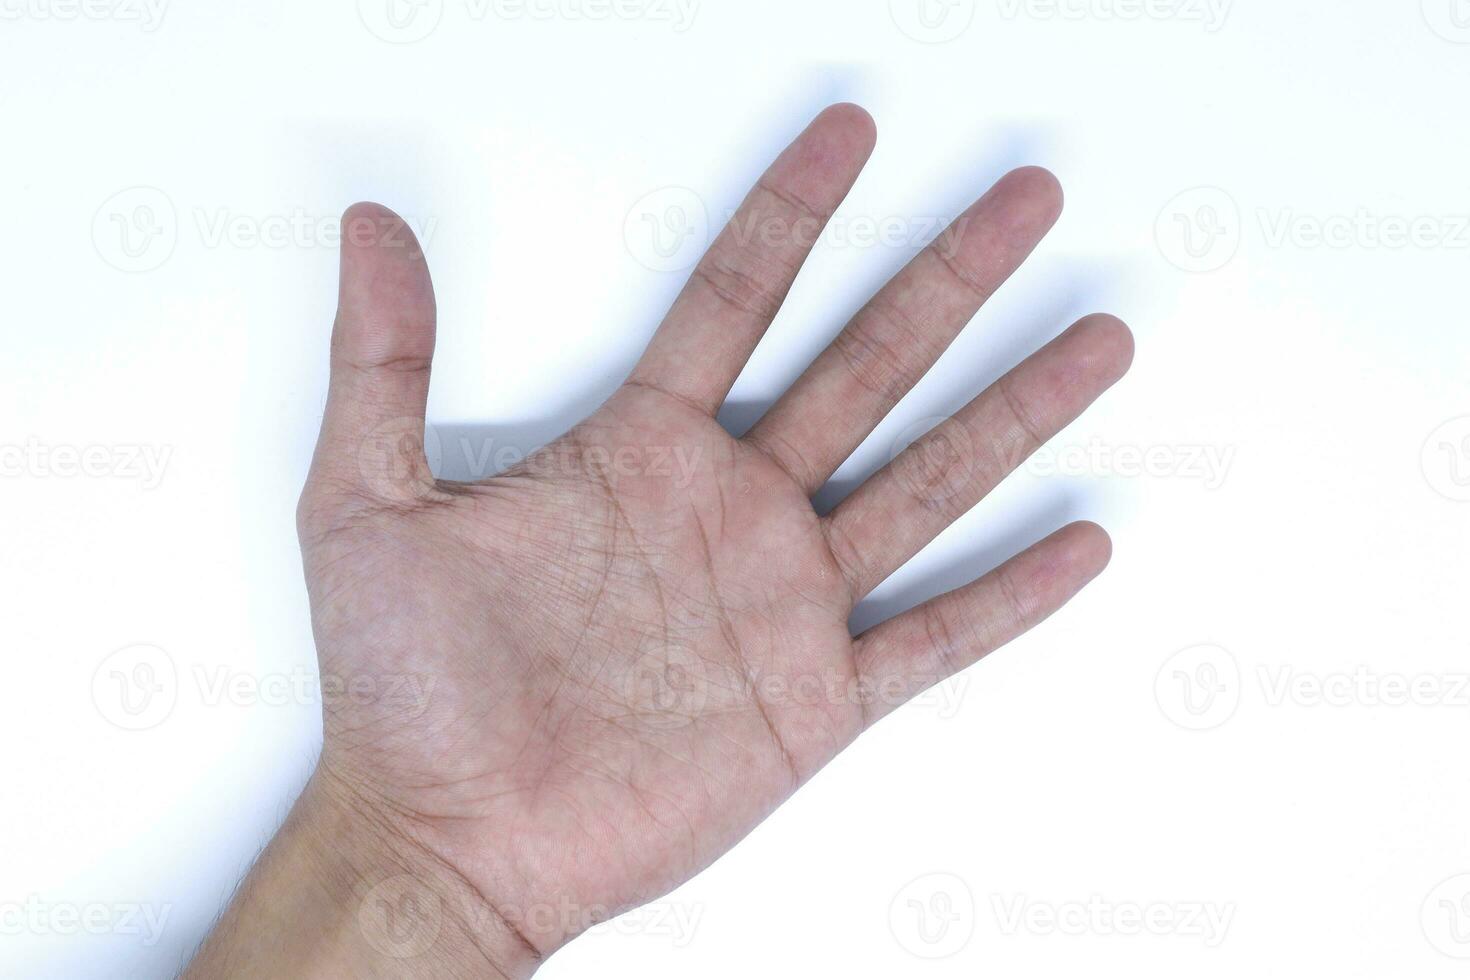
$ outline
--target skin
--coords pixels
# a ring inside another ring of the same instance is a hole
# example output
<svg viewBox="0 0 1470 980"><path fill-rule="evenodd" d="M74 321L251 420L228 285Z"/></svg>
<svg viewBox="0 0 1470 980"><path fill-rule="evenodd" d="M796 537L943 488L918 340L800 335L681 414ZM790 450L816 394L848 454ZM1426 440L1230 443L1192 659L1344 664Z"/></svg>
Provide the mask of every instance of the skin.
<svg viewBox="0 0 1470 980"><path fill-rule="evenodd" d="M1108 315L1084 318L902 454L824 517L809 499L931 365L1059 217L1062 191L1050 173L1030 167L1007 175L877 295L743 439L732 438L713 417L793 282L819 229L845 196L875 145L874 123L857 106L825 110L767 172L697 269L627 381L588 419L518 468L472 485L435 480L422 439L436 318L425 256L397 216L374 204L347 211L329 396L319 444L298 515L321 669L359 694L326 697L324 746L316 775L188 972L189 976L529 976L545 957L597 921L657 898L712 863L875 720L1044 619L1105 567L1111 542L1095 524L1071 524L976 581L854 637L847 624L854 605L1125 373L1133 353L1128 328Z"/></svg>

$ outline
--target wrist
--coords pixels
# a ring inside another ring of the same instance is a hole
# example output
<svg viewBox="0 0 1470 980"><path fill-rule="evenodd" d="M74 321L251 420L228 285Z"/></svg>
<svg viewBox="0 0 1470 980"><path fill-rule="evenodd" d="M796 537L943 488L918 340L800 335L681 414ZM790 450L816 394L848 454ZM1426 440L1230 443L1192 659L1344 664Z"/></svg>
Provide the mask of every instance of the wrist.
<svg viewBox="0 0 1470 980"><path fill-rule="evenodd" d="M337 917L345 937L362 955L361 968L380 972L354 975L488 976L519 980L530 977L539 964L539 955L506 923L491 901L433 852L418 841L403 822L322 765L303 794L303 825L311 841L312 863L339 913Z"/></svg>
<svg viewBox="0 0 1470 980"><path fill-rule="evenodd" d="M222 921L187 973L188 977L238 976L483 977L525 980L537 969L540 956L501 917L491 902L378 807L322 765L312 777L281 830L252 871Z"/></svg>

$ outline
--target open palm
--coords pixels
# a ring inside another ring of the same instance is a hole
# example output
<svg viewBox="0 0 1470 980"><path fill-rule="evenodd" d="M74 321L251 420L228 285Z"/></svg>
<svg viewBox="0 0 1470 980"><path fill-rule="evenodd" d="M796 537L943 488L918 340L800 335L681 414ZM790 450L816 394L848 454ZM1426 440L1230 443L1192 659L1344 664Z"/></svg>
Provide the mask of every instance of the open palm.
<svg viewBox="0 0 1470 980"><path fill-rule="evenodd" d="M718 857L879 716L1040 621L1104 567L1110 542L1093 524L1071 525L974 583L853 638L847 626L852 607L1123 374L1132 356L1128 329L1108 316L1085 318L904 452L825 517L813 511L811 496L920 378L1059 216L1060 188L1044 170L1012 172L872 299L748 435L733 439L714 416L873 146L872 120L853 106L827 109L773 165L702 261L630 377L591 418L510 471L474 484L435 480L422 450L435 303L423 254L391 211L363 204L348 211L328 408L299 519L323 673L372 696L329 698L322 771L418 843L492 908L534 958L550 952L594 920L658 897ZM388 697L392 678L418 678L417 699Z"/></svg>

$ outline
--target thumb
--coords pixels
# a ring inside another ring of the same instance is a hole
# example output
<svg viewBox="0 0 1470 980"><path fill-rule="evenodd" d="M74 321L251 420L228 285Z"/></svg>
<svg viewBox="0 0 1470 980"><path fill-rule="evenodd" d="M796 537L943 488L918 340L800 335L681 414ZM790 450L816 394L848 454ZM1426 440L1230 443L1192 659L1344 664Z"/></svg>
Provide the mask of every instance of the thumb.
<svg viewBox="0 0 1470 980"><path fill-rule="evenodd" d="M311 483L402 502L418 499L434 485L425 450L425 415L435 334L436 309L431 279L421 246L403 219L380 204L358 203L343 215L338 308L331 341L331 374L325 414L312 467Z"/></svg>

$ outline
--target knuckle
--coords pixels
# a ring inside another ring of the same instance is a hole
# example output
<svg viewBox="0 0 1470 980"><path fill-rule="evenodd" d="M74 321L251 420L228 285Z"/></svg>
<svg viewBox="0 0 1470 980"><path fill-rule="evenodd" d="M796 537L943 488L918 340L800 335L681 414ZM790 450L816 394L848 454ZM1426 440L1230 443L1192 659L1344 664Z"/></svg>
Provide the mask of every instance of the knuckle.
<svg viewBox="0 0 1470 980"><path fill-rule="evenodd" d="M757 427L745 436L744 440L773 462L793 481L809 493L814 491L824 480L821 470L796 443L773 428Z"/></svg>
<svg viewBox="0 0 1470 980"><path fill-rule="evenodd" d="M1021 435L1020 454L1029 455L1045 442L1045 432L1024 400L1015 388L1014 381L1009 375L1004 375L995 384L995 389L1014 427Z"/></svg>
<svg viewBox="0 0 1470 980"><path fill-rule="evenodd" d="M1027 601L1017 586L1011 570L1003 566L996 573L996 583L1012 621L1013 628L1011 632L1015 634L1023 633L1035 624L1035 610L1033 604Z"/></svg>
<svg viewBox="0 0 1470 980"><path fill-rule="evenodd" d="M824 224L828 219L827 211L788 188L779 186L766 176L756 183L756 187L782 204L795 215L797 221Z"/></svg>
<svg viewBox="0 0 1470 980"><path fill-rule="evenodd" d="M886 404L896 404L922 374L928 361L924 339L928 332L923 322L887 300L876 298L834 339L833 349L846 369L861 388L879 397Z"/></svg>
<svg viewBox="0 0 1470 980"><path fill-rule="evenodd" d="M973 443L963 425L954 419L950 419L924 435L895 459L894 470L897 484L912 501L925 509L950 519L967 508L973 494L972 490L982 479L983 469Z"/></svg>
<svg viewBox="0 0 1470 980"><path fill-rule="evenodd" d="M846 527L842 521L829 518L823 522L828 548L840 574L849 585L849 602L853 606L869 586L867 568L859 550L853 543Z"/></svg>
<svg viewBox="0 0 1470 980"><path fill-rule="evenodd" d="M946 675L957 673L964 665L961 653L961 646L953 624L943 610L942 603L932 603L925 608L922 620L926 642L938 663L942 672Z"/></svg>
<svg viewBox="0 0 1470 980"><path fill-rule="evenodd" d="M712 252L704 262L697 266L695 274L722 303L749 317L765 320L772 320L779 311L784 298L780 274L767 267L748 253L733 256L721 250Z"/></svg>
<svg viewBox="0 0 1470 980"><path fill-rule="evenodd" d="M931 246L930 253L957 286L968 295L975 305L981 305L988 300L993 291L992 287L983 281L976 273L961 262L950 248L935 246Z"/></svg>

